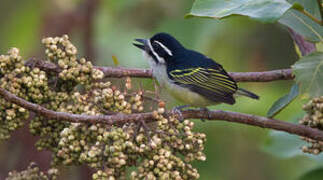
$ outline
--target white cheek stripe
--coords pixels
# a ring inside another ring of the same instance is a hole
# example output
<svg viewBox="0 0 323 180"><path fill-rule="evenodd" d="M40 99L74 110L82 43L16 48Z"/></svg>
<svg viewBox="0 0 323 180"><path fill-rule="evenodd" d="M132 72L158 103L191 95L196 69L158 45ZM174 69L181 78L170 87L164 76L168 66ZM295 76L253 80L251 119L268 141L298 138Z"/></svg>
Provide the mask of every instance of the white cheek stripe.
<svg viewBox="0 0 323 180"><path fill-rule="evenodd" d="M170 50L164 45L160 42L158 41L153 41L159 44L168 54L168 55L173 56L173 55L171 51L172 50Z"/></svg>
<svg viewBox="0 0 323 180"><path fill-rule="evenodd" d="M149 48L155 56L156 58L157 56L157 61L158 59L159 63L165 63L165 62L164 58L163 58L159 56L158 55L154 50L152 47L151 42L150 44L150 40L148 40L148 44Z"/></svg>

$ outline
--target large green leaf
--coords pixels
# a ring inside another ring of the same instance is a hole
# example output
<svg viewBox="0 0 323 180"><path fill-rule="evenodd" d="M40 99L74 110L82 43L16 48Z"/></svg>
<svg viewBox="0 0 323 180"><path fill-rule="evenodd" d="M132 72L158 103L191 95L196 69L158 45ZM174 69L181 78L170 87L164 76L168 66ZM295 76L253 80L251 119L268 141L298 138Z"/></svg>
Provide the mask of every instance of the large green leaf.
<svg viewBox="0 0 323 180"><path fill-rule="evenodd" d="M186 16L189 17L194 16L215 18L219 19L233 15L240 15L247 16L254 19L258 20L262 22L274 22L280 18L291 6L291 4L284 0L196 0L194 3L190 13Z"/></svg>
<svg viewBox="0 0 323 180"><path fill-rule="evenodd" d="M323 41L323 29L320 25L313 21L308 17L294 9L289 9L283 16L279 21L280 23L285 25L292 29L296 32L303 36L305 39L314 42L318 42Z"/></svg>
<svg viewBox="0 0 323 180"><path fill-rule="evenodd" d="M303 93L309 93L310 96L314 97L323 95L323 53L321 52L316 52L314 53L313 53L303 57L292 66L293 71L295 75L295 79L296 81L300 86L300 91Z"/></svg>
<svg viewBox="0 0 323 180"><path fill-rule="evenodd" d="M323 34L323 30L322 26L321 26L312 20L308 17L296 10L292 9L290 9L283 16L279 21L280 23L285 25L292 29L296 32L304 37L309 41L318 42L322 41ZM319 5L317 1L313 0L289 0L287 1L291 4L295 4L295 3L299 4L303 7L305 11L309 12L312 15L319 20L321 20L321 17Z"/></svg>
<svg viewBox="0 0 323 180"><path fill-rule="evenodd" d="M299 93L299 89L297 84L294 84L291 89L289 93L286 95L278 99L272 106L267 113L267 116L271 118L273 117L286 107L296 98Z"/></svg>
<svg viewBox="0 0 323 180"><path fill-rule="evenodd" d="M287 0L290 4L294 4L297 3L301 5L304 9L318 19L321 20L321 15L319 5L317 1L315 0Z"/></svg>

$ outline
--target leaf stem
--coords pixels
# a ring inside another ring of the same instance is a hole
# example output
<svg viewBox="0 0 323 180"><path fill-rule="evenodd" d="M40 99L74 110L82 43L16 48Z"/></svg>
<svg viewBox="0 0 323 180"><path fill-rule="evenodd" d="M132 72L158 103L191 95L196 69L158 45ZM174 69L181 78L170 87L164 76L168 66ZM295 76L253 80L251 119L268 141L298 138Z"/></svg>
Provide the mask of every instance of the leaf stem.
<svg viewBox="0 0 323 180"><path fill-rule="evenodd" d="M318 24L322 26L323 25L323 21L318 19L311 14L307 11L305 9L301 9L295 8L295 10L297 10L303 14L308 17L312 20Z"/></svg>

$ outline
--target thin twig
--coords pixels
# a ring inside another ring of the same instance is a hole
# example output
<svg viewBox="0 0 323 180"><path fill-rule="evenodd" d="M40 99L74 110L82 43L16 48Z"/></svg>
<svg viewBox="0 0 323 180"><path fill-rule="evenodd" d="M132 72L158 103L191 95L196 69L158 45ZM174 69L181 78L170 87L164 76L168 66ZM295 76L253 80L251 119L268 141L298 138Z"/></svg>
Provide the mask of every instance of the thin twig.
<svg viewBox="0 0 323 180"><path fill-rule="evenodd" d="M213 111L195 110L185 110L181 112L185 119L191 118L195 118L213 120L221 120L238 123L245 124L265 128L274 129L280 131L288 132L288 133L310 138L316 140L323 141L323 131L305 126L286 122L278 120L254 115L246 114L235 112L224 111L218 110ZM0 95L8 101L12 103L16 104L26 109L34 112L40 115L49 119L53 119L72 122L85 123L100 123L110 125L121 125L126 123L130 123L139 122L143 120L147 122L154 121L155 119L153 113L141 113L133 114L99 115L95 116L87 115L74 114L62 112L56 112L45 108L39 105L31 103L23 99L18 97L2 88L0 88ZM167 116L174 115L172 112L168 112Z"/></svg>

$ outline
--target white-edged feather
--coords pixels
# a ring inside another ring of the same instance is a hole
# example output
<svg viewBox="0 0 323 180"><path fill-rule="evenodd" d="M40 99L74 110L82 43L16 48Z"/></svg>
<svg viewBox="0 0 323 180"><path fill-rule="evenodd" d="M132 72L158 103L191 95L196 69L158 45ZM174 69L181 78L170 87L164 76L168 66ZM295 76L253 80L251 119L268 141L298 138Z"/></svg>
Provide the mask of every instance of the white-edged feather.
<svg viewBox="0 0 323 180"><path fill-rule="evenodd" d="M165 46L165 45L160 42L155 40L154 42L158 43L166 52L168 55L173 56L172 51Z"/></svg>
<svg viewBox="0 0 323 180"><path fill-rule="evenodd" d="M150 40L148 40L148 44L149 48L152 52L159 62L160 63L164 64L165 62L164 58L159 56L152 47Z"/></svg>

